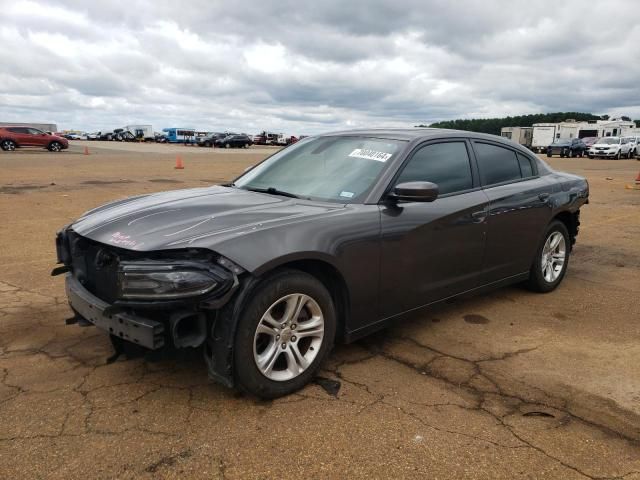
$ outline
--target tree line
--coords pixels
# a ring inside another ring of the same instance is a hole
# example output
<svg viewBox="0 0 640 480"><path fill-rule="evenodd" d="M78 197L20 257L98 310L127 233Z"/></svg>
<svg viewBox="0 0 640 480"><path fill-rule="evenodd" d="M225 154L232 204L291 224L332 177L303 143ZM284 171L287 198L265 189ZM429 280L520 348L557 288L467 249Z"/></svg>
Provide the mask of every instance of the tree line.
<svg viewBox="0 0 640 480"><path fill-rule="evenodd" d="M529 127L536 123L557 123L565 121L567 119L573 119L577 121L602 120L609 120L609 115L595 115L590 113L572 112L557 112L555 113L533 114L514 116L510 116L499 118L473 119L460 119L437 122L429 125L416 125L420 127L443 128L470 131L500 135L502 127ZM622 116L621 119L627 121L632 121L628 116ZM634 120L637 127L640 127L640 120Z"/></svg>

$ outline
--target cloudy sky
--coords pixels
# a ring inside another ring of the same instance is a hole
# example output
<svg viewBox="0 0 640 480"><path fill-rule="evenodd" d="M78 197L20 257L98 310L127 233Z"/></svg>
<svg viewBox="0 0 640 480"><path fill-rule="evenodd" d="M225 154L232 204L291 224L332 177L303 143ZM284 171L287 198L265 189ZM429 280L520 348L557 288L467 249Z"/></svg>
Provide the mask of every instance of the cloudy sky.
<svg viewBox="0 0 640 480"><path fill-rule="evenodd" d="M304 1L118 0L88 2L84 0L0 0L0 51L0 121L56 122L60 129L104 130L135 123L151 123L157 131L169 126L184 126L207 130L238 130L252 133L264 129L300 134L363 126L407 126L447 119L558 111L580 111L640 118L640 6L636 0L577 1L329 0Z"/></svg>

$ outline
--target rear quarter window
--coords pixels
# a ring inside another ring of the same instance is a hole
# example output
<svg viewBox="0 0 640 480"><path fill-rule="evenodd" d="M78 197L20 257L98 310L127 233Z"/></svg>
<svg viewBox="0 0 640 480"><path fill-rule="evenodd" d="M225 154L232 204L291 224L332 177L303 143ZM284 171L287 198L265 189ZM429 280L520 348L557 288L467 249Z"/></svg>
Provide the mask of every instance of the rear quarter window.
<svg viewBox="0 0 640 480"><path fill-rule="evenodd" d="M535 175L531 159L519 153L518 152L517 157L521 172L521 176L524 178L531 177Z"/></svg>
<svg viewBox="0 0 640 480"><path fill-rule="evenodd" d="M522 178L520 163L514 151L509 149L490 144L484 143L474 142L474 146L482 185L485 186L519 180Z"/></svg>

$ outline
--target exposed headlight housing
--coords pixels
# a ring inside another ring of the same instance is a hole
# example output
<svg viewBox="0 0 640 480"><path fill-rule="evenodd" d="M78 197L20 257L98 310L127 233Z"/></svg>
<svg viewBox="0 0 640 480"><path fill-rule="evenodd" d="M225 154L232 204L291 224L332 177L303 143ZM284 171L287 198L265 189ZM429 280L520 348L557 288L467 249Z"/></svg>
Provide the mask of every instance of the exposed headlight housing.
<svg viewBox="0 0 640 480"><path fill-rule="evenodd" d="M198 296L213 292L217 288L222 288L229 280L224 274L197 262L181 262L146 261L142 262L121 262L118 271L118 279L119 297L128 300L150 300L179 299Z"/></svg>

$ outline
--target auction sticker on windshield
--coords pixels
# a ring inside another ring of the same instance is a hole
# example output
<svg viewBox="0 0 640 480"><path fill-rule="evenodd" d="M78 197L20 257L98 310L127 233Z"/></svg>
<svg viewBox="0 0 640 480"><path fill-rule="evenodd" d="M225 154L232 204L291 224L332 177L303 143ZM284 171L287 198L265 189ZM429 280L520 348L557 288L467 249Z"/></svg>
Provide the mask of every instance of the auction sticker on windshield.
<svg viewBox="0 0 640 480"><path fill-rule="evenodd" d="M349 157L353 157L366 159L378 161L382 162L386 162L393 154L385 152L378 151L367 149L354 149L349 155Z"/></svg>

